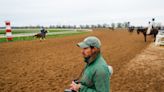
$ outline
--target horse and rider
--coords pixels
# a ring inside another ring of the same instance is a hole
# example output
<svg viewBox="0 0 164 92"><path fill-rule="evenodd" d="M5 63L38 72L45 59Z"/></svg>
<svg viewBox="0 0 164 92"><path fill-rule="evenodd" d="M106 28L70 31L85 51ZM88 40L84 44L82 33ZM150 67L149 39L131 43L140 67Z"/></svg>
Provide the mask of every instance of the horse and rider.
<svg viewBox="0 0 164 92"><path fill-rule="evenodd" d="M34 36L34 37L39 38L41 39L39 40L45 40L46 36L46 34L48 31L43 27L41 27L40 33L39 33L35 35Z"/></svg>
<svg viewBox="0 0 164 92"><path fill-rule="evenodd" d="M152 22L149 22L149 26L145 28L143 27L138 27L137 30L138 35L140 32L144 35L144 39L146 43L146 36L151 35L155 36L154 37L154 42L156 40L156 36L158 33L158 29L159 31L160 27L156 27L155 24L155 18L152 18Z"/></svg>

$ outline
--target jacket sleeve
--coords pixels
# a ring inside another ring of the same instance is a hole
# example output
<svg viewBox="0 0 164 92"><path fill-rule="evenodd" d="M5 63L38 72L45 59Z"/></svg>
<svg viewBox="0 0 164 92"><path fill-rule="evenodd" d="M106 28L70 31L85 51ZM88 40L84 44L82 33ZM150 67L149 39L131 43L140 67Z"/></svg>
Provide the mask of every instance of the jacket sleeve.
<svg viewBox="0 0 164 92"><path fill-rule="evenodd" d="M80 92L109 92L109 72L107 71L104 70L106 69L98 69L95 73L95 74L93 78L93 82L95 86L95 88L89 88L86 86L85 85L81 85L81 87Z"/></svg>
<svg viewBox="0 0 164 92"><path fill-rule="evenodd" d="M98 92L94 89L86 87L88 86L82 85L81 85L80 90L79 92Z"/></svg>

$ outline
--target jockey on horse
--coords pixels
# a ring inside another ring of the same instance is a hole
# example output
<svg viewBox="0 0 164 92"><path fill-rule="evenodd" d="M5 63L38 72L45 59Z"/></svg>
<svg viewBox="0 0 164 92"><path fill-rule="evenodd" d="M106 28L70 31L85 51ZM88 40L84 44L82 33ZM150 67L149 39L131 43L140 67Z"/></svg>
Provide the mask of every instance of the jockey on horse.
<svg viewBox="0 0 164 92"><path fill-rule="evenodd" d="M40 33L37 34L32 37L40 38L40 40L44 40L43 39L45 40L46 34L48 31L44 29L46 28L42 27L41 28Z"/></svg>
<svg viewBox="0 0 164 92"><path fill-rule="evenodd" d="M155 19L156 18L152 18L152 22L149 22L149 24L146 34L148 35L152 33L150 32L156 28L155 25L155 21L154 23Z"/></svg>
<svg viewBox="0 0 164 92"><path fill-rule="evenodd" d="M154 37L154 42L156 40L156 36L158 33L159 28L155 26L155 21L154 23L155 19L153 18L152 17L152 22L150 23L149 21L149 26L146 28L138 28L137 31L138 35L140 32L143 33L145 41L146 43L146 37L149 35L153 35Z"/></svg>
<svg viewBox="0 0 164 92"><path fill-rule="evenodd" d="M41 33L41 34L42 37L40 38L45 39L45 36L47 32L43 26L40 31Z"/></svg>

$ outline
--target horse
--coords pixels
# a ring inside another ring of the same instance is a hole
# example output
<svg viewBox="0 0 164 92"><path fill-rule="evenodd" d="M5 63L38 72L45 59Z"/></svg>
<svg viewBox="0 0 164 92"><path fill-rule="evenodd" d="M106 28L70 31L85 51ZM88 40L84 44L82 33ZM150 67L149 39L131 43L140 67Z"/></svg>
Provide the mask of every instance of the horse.
<svg viewBox="0 0 164 92"><path fill-rule="evenodd" d="M44 33L38 33L33 36L33 37L40 38L40 40L43 39L41 40L45 40L46 36L46 33L48 33L47 29L46 31L45 29Z"/></svg>
<svg viewBox="0 0 164 92"><path fill-rule="evenodd" d="M128 31L131 33L134 31L135 27L133 25L132 27L128 27Z"/></svg>
<svg viewBox="0 0 164 92"><path fill-rule="evenodd" d="M144 36L144 40L146 43L146 37L150 35L153 35L154 37L154 42L156 40L156 36L158 33L159 28L152 28L150 34L147 34L147 32L148 28L137 28L137 34L140 34L140 31Z"/></svg>

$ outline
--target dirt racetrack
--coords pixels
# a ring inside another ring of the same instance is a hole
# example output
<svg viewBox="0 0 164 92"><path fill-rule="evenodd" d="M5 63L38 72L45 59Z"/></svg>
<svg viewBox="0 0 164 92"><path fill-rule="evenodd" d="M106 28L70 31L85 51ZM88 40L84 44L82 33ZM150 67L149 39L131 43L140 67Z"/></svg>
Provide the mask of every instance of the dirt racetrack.
<svg viewBox="0 0 164 92"><path fill-rule="evenodd" d="M120 30L112 31L108 29L94 29L94 31L87 34L71 36L62 38L52 38L41 42L37 40L31 41L25 41L5 43L0 43L0 92L63 92L64 89L69 87L70 82L77 77L81 71L84 65L83 59L81 55L81 51L80 48L76 47L76 43L81 42L86 36L93 35L99 37L102 43L102 51L103 55L109 65L110 64L114 69L114 73L111 79L111 91L114 92L163 92L159 91L154 82L155 81L150 81L153 86L149 87L143 87L141 86L145 86L144 82L139 81L140 78L145 78L141 75L137 75L133 70L131 75L127 74L128 69L123 69L133 62L130 61L145 50L144 49L148 47L150 43L153 39L150 37L148 37L148 41L146 44L143 39L143 35L138 35L135 33L131 34L124 30ZM149 77L145 77L146 83L150 84L149 83L149 79L150 79L156 75ZM136 81L133 79L132 81L130 78L135 76ZM139 86L134 84L140 82ZM156 87L156 91L154 88L152 87ZM146 88L150 88L147 91ZM142 68L141 71L137 72L142 72ZM158 76L163 77L164 76ZM148 71L151 72L153 71Z"/></svg>

